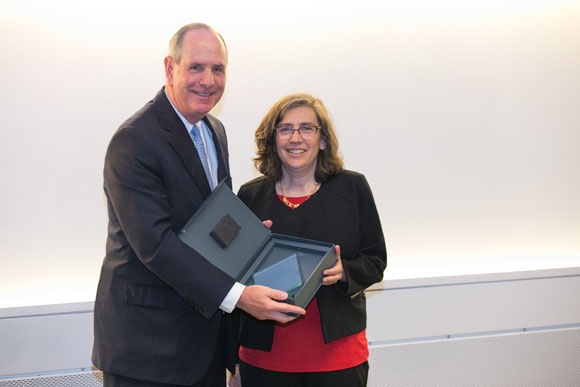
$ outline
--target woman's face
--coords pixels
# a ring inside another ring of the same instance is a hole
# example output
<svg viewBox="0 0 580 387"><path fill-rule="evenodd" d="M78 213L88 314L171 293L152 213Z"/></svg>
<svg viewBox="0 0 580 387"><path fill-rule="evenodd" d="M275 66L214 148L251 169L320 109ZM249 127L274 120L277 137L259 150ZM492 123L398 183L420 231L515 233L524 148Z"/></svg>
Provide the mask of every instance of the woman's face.
<svg viewBox="0 0 580 387"><path fill-rule="evenodd" d="M316 162L319 151L325 149L326 143L321 140L321 133L318 129L315 134L311 137L304 138L296 129L289 138L282 138L277 132L275 135L277 153L281 162L283 174L292 174L299 173L302 175L306 172L314 174L316 167ZM301 106L289 110L278 124L278 127L283 126L290 126L295 129L306 126L319 126L315 112L312 108L305 106Z"/></svg>

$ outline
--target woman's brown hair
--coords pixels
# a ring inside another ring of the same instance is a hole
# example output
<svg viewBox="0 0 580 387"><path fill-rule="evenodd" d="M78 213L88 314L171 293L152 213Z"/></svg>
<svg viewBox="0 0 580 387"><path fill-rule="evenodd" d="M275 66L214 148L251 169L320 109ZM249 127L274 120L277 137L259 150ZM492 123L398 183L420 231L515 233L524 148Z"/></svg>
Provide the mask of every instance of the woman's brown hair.
<svg viewBox="0 0 580 387"><path fill-rule="evenodd" d="M263 119L255 133L255 140L257 147L256 155L254 162L257 169L269 179L275 182L280 180L282 174L281 163L276 150L275 138L276 134L276 127L288 111L294 108L306 106L313 109L317 118L321 134L321 139L326 145L325 149L319 151L315 173L315 180L322 183L326 178L343 171L343 161L338 151L338 141L333 126L326 108L321 100L305 93L296 93L284 97L275 103Z"/></svg>

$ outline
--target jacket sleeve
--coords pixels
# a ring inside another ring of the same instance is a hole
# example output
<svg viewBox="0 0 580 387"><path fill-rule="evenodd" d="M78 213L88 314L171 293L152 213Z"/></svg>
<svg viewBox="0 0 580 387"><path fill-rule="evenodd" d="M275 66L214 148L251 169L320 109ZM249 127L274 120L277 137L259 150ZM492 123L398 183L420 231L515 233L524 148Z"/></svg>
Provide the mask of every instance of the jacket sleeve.
<svg viewBox="0 0 580 387"><path fill-rule="evenodd" d="M171 178L162 152L169 149L159 149L160 145L135 133L135 128L124 127L112 139L106 156L104 174L105 191L110 203L110 211L114 214L115 222L110 223L109 234L127 240L128 244L145 267L177 292L189 303L208 319L216 312L234 282L232 278L211 264L177 237L174 216L176 203L169 200L166 179ZM184 194L180 204L182 210L189 207L195 209L191 198ZM126 244L119 243L120 248L127 248ZM109 252L113 246L108 246ZM115 244L114 240L108 243Z"/></svg>
<svg viewBox="0 0 580 387"><path fill-rule="evenodd" d="M363 175L359 175L360 177L357 182L356 189L357 202L359 215L359 221L357 226L358 250L356 256L347 260L342 260L343 269L345 274L345 282L339 282L338 290L348 296L352 296L364 290L373 284L381 281L383 277L383 273L387 265L387 256L385 242L379 216L371 190L366 179Z"/></svg>

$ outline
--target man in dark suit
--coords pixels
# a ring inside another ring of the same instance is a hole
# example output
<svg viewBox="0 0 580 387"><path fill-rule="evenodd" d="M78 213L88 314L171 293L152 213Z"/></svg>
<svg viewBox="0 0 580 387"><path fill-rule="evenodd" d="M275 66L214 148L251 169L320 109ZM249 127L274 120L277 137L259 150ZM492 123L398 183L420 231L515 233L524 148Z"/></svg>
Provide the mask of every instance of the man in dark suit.
<svg viewBox="0 0 580 387"><path fill-rule="evenodd" d="M222 97L226 79L227 49L222 36L205 24L195 23L181 28L170 41L169 53L164 62L166 75L165 87L139 111L121 125L112 138L105 157L104 188L107 200L109 219L106 251L95 301L93 362L103 373L105 386L168 386L179 385L213 387L225 385L225 367L233 365L228 327L229 313L237 307L258 318L285 322L293 319L287 313L304 314L303 309L281 302L288 296L284 292L260 286L244 286L211 264L178 238L177 234L219 181L225 179L231 187L226 133L221 122L208 113Z"/></svg>

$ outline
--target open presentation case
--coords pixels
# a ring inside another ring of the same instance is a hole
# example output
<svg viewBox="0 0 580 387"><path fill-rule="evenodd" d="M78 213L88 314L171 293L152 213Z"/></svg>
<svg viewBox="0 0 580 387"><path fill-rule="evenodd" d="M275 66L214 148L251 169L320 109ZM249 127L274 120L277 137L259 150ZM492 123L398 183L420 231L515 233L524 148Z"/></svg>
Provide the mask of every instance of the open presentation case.
<svg viewBox="0 0 580 387"><path fill-rule="evenodd" d="M247 285L258 284L285 291L289 294L287 302L305 308L322 284L323 271L334 266L337 260L333 244L272 233L231 190L226 184L222 181L200 207L180 232L178 237L206 259L241 283Z"/></svg>

